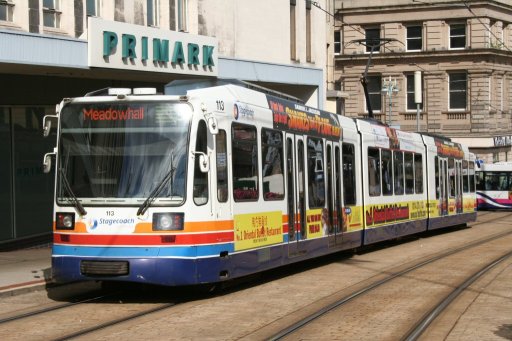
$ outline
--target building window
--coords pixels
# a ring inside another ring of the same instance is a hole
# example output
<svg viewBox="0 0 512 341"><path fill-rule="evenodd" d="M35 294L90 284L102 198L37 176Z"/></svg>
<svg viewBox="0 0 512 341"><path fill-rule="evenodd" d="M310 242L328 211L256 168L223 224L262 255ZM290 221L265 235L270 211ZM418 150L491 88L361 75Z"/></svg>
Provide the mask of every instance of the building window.
<svg viewBox="0 0 512 341"><path fill-rule="evenodd" d="M307 1L306 2L306 61L308 62L312 62L312 37L311 6L311 2Z"/></svg>
<svg viewBox="0 0 512 341"><path fill-rule="evenodd" d="M449 109L462 110L466 110L467 106L467 73L449 73Z"/></svg>
<svg viewBox="0 0 512 341"><path fill-rule="evenodd" d="M14 4L12 1L0 0L0 21L7 21L12 22L13 20L13 14Z"/></svg>
<svg viewBox="0 0 512 341"><path fill-rule="evenodd" d="M365 30L365 37L366 43L365 41L366 47L366 52L371 52L372 46L377 46L379 45L380 41L380 28L370 28ZM378 52L379 48L375 47L374 52L374 53Z"/></svg>
<svg viewBox="0 0 512 341"><path fill-rule="evenodd" d="M99 8L100 10L100 0L87 0L86 5L86 12L87 16L94 16L99 17L100 15Z"/></svg>
<svg viewBox="0 0 512 341"><path fill-rule="evenodd" d="M60 16L61 12L60 11L59 0L43 0L43 25L47 27L60 28Z"/></svg>
<svg viewBox="0 0 512 341"><path fill-rule="evenodd" d="M450 49L464 49L466 46L466 26L463 22L459 24L451 24L450 27Z"/></svg>
<svg viewBox="0 0 512 341"><path fill-rule="evenodd" d="M382 83L381 76L380 75L376 76L367 76L367 88L372 110L373 112L377 112L381 111L382 104L381 89ZM368 112L368 108L366 108L366 112Z"/></svg>
<svg viewBox="0 0 512 341"><path fill-rule="evenodd" d="M422 50L422 26L411 26L407 27L407 51L418 51Z"/></svg>
<svg viewBox="0 0 512 341"><path fill-rule="evenodd" d="M335 31L334 34L334 54L338 55L339 54L341 53L341 32L339 31Z"/></svg>
<svg viewBox="0 0 512 341"><path fill-rule="evenodd" d="M415 93L414 74L408 74L407 76L406 74L407 90L407 110L410 111L417 110L417 106L415 102ZM424 109L423 108L423 103L420 103L420 110ZM424 98L423 93L423 85L422 88L422 99ZM423 84L423 80L422 78L422 82Z"/></svg>
<svg viewBox="0 0 512 341"><path fill-rule="evenodd" d="M177 5L178 30L182 32L187 32L188 26L187 17L188 19L188 0L177 0L178 6Z"/></svg>
<svg viewBox="0 0 512 341"><path fill-rule="evenodd" d="M159 22L158 17L159 1L157 0L147 0L147 26L158 26Z"/></svg>
<svg viewBox="0 0 512 341"><path fill-rule="evenodd" d="M296 60L297 56L296 55L296 0L290 0L290 56L291 60Z"/></svg>

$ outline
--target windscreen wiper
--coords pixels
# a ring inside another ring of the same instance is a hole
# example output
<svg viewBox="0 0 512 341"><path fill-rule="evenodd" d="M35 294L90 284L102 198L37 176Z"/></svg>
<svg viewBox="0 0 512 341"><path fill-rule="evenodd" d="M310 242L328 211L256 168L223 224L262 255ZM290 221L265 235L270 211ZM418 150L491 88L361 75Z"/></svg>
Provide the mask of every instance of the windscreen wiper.
<svg viewBox="0 0 512 341"><path fill-rule="evenodd" d="M174 173L176 169L173 164L173 157L171 154L171 168L160 182L156 187L150 194L148 197L142 204L139 208L137 212L137 215L143 215L164 188L167 183L174 177Z"/></svg>
<svg viewBox="0 0 512 341"><path fill-rule="evenodd" d="M76 210L80 216L84 216L88 213L86 211L72 190L70 185L62 168L59 168L59 173L60 171L62 181L66 190L67 191L71 198L71 202ZM69 197L68 200L70 199Z"/></svg>

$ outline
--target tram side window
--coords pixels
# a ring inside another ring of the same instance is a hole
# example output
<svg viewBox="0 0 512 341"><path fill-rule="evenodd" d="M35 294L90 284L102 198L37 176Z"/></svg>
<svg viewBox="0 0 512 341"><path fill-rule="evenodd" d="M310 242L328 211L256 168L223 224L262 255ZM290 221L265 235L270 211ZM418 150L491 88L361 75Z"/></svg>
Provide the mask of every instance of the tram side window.
<svg viewBox="0 0 512 341"><path fill-rule="evenodd" d="M344 205L355 205L356 201L355 176L355 150L353 144L343 143L342 148L343 172L343 181Z"/></svg>
<svg viewBox="0 0 512 341"><path fill-rule="evenodd" d="M475 191L475 163L472 161L470 161L469 164L469 189L471 193L474 193Z"/></svg>
<svg viewBox="0 0 512 341"><path fill-rule="evenodd" d="M439 164L439 160L437 156L436 155L434 163L435 167L435 177L436 195L436 199L439 199L440 197L440 181Z"/></svg>
<svg viewBox="0 0 512 341"><path fill-rule="evenodd" d="M469 191L469 185L468 166L468 161L464 160L462 162L462 177L463 193L468 193Z"/></svg>
<svg viewBox="0 0 512 341"><path fill-rule="evenodd" d="M283 162L283 144L282 135L280 132L267 129L263 129L261 133L262 155L262 168L263 190L264 200L280 200L284 198L284 185Z"/></svg>
<svg viewBox="0 0 512 341"><path fill-rule="evenodd" d="M415 154L414 157L414 166L415 172L414 170L415 178L415 190L416 194L420 194L423 193L423 168L422 155L420 154Z"/></svg>
<svg viewBox="0 0 512 341"><path fill-rule="evenodd" d="M404 155L405 177L405 193L408 194L413 194L414 192L414 175L413 158L413 154L411 153L406 152Z"/></svg>
<svg viewBox="0 0 512 341"><path fill-rule="evenodd" d="M209 194L208 189L209 189L208 180L208 173L201 171L200 166L200 161L199 154L195 154L194 178L193 193L193 197L195 204L199 205L203 205L207 203ZM196 153L202 153L207 155L207 129L205 121L200 121L198 125L196 145L195 149Z"/></svg>
<svg viewBox="0 0 512 341"><path fill-rule="evenodd" d="M235 201L255 201L259 198L258 159L257 136L256 127L234 123L232 126L232 163L233 185L233 196Z"/></svg>
<svg viewBox="0 0 512 341"><path fill-rule="evenodd" d="M383 195L392 195L393 191L392 184L392 160L391 151L386 149L381 149L382 172L382 191Z"/></svg>
<svg viewBox="0 0 512 341"><path fill-rule="evenodd" d="M308 182L308 197L309 207L324 207L325 201L325 179L323 161L324 157L324 153L322 140L309 138L307 146L307 160Z"/></svg>
<svg viewBox="0 0 512 341"><path fill-rule="evenodd" d="M393 158L394 180L394 191L395 195L400 195L404 194L404 181L403 158L403 152L395 151L393 153Z"/></svg>
<svg viewBox="0 0 512 341"><path fill-rule="evenodd" d="M380 150L376 148L368 148L368 187L370 196L380 196L381 194L380 166Z"/></svg>
<svg viewBox="0 0 512 341"><path fill-rule="evenodd" d="M449 189L449 193L450 197L455 197L455 163L453 158L449 158L448 161L448 168L449 180L449 184L450 188Z"/></svg>
<svg viewBox="0 0 512 341"><path fill-rule="evenodd" d="M216 156L217 178L217 197L219 202L226 202L228 198L228 178L227 151L227 147L226 130L219 130L219 132L216 136Z"/></svg>

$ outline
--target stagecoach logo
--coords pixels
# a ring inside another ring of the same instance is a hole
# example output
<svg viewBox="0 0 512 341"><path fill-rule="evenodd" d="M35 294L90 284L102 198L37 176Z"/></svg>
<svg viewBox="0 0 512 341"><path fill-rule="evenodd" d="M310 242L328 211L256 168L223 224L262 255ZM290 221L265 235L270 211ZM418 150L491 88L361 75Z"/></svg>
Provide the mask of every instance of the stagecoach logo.
<svg viewBox="0 0 512 341"><path fill-rule="evenodd" d="M234 107L234 111L233 115L236 120L240 118L249 119L254 119L254 110L249 107L248 105L239 103L236 103Z"/></svg>
<svg viewBox="0 0 512 341"><path fill-rule="evenodd" d="M92 230L96 229L98 225L98 221L95 219L88 219L86 223L86 224L90 230Z"/></svg>
<svg viewBox="0 0 512 341"><path fill-rule="evenodd" d="M105 227L109 227L130 226L136 223L134 218L103 218L95 219L97 218L86 219L85 223L89 231L95 230L98 228Z"/></svg>

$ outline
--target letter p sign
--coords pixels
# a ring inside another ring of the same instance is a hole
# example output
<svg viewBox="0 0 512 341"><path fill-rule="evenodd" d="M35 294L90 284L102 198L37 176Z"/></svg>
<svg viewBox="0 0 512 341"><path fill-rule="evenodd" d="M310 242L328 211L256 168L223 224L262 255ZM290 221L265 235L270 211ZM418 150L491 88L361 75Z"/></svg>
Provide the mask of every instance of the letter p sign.
<svg viewBox="0 0 512 341"><path fill-rule="evenodd" d="M113 51L116 47L118 42L118 38L116 33L109 31L103 31L103 57L107 57L112 54L113 54Z"/></svg>

